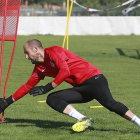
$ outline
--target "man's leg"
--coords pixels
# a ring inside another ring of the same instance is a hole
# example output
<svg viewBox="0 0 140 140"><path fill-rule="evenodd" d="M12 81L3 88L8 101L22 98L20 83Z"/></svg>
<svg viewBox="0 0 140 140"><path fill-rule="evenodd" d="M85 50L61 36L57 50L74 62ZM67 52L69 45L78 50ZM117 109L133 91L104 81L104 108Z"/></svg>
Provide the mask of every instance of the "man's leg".
<svg viewBox="0 0 140 140"><path fill-rule="evenodd" d="M124 114L124 116L123 117L127 120L131 121L132 119L135 115L129 110Z"/></svg>
<svg viewBox="0 0 140 140"><path fill-rule="evenodd" d="M123 104L114 100L112 96L108 87L108 83L105 77L104 76L100 78L102 79L99 78L97 83L99 84L95 85L96 86L96 90L97 92L95 96L95 99L98 101L105 107L109 110L116 113L117 114L126 119L133 122L140 127L140 119L133 113Z"/></svg>
<svg viewBox="0 0 140 140"><path fill-rule="evenodd" d="M86 117L79 112L70 104L68 105L67 105L63 112L63 113L68 115L78 120L83 117Z"/></svg>
<svg viewBox="0 0 140 140"><path fill-rule="evenodd" d="M87 97L81 94L77 89L78 88L71 88L69 89L63 90L55 92L52 93L48 95L46 102L47 104L55 110L61 113L64 113L69 115L70 113L74 108L71 104L72 103L84 103L92 100L94 98L88 97Z"/></svg>
<svg viewBox="0 0 140 140"><path fill-rule="evenodd" d="M71 88L73 89L59 91L52 93L47 97L47 104L57 111L61 113L67 114L68 115L78 120L78 123L77 123L72 127L74 131L79 132L83 131L87 128L93 124L93 119L89 118L86 117L76 110L70 103L84 103L88 101L93 100L86 97L82 96L83 95L79 93L79 92L74 89L76 88Z"/></svg>
<svg viewBox="0 0 140 140"><path fill-rule="evenodd" d="M123 117L128 120L134 123L138 126L140 127L140 119L134 114L129 110L128 110Z"/></svg>

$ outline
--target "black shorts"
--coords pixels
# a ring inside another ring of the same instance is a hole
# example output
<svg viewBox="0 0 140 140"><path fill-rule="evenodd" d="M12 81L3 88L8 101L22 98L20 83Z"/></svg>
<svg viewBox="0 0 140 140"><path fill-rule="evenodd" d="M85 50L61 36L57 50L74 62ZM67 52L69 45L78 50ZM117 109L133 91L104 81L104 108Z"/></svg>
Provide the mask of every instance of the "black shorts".
<svg viewBox="0 0 140 140"><path fill-rule="evenodd" d="M104 75L100 74L102 75L97 75L90 78L81 84L72 88L67 89L63 90L60 94L61 94L61 98L62 97L69 103L83 103L88 102L94 99L96 99L99 103L103 105L105 101L112 100L112 96L108 87L108 83L107 80Z"/></svg>
<svg viewBox="0 0 140 140"><path fill-rule="evenodd" d="M54 109L62 113L67 106L68 104L77 103L85 103L95 99L102 105L111 111L112 111L120 115L120 116L124 116L124 115L128 110L128 108L123 104L114 100L111 94L109 89L107 80L104 75L100 74L102 75L97 75L90 78L81 84L78 85L72 88L66 89L59 91L54 92L48 95L47 100L47 104Z"/></svg>
<svg viewBox="0 0 140 140"><path fill-rule="evenodd" d="M59 91L54 92L50 94L49 95L47 98L47 104L54 109L62 113L63 113L64 109L70 104L75 103L85 103L90 101L94 99L96 99L98 102L109 110L116 113L121 116L125 116L124 115L128 110L128 108L123 104L114 100L111 94L109 89L107 80L104 75L100 74L102 75L97 75L90 78L81 84L76 86L72 88L66 89Z"/></svg>
<svg viewBox="0 0 140 140"><path fill-rule="evenodd" d="M104 75L100 74L102 75L97 75L90 78L81 84L78 85L72 88L66 89L59 91L54 92L49 95L48 98L51 96L52 98L55 94L55 96L54 100L57 99L56 96L60 99L63 105L62 110L66 107L66 105L70 104L71 103L85 103L90 101L94 99L96 99L100 104L104 106L106 102L113 100L112 96L108 87L108 83L107 80ZM58 101L53 101L53 102L57 102Z"/></svg>

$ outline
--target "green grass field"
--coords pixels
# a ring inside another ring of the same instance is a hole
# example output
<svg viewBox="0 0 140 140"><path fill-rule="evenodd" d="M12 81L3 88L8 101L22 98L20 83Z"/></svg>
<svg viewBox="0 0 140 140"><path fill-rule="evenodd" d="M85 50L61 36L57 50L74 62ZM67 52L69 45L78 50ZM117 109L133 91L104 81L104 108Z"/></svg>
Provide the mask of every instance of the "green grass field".
<svg viewBox="0 0 140 140"><path fill-rule="evenodd" d="M5 114L5 122L0 124L0 140L140 140L140 128L130 122L125 120L119 116L111 112L104 108L94 109L88 108L91 106L96 106L101 105L95 100L85 104L74 104L74 107L79 111L85 115L94 119L94 126L82 133L74 133L70 127L77 121L67 116L59 113L50 108L46 103L38 103L38 101L46 100L46 95L39 96L37 97L33 97L28 94L10 106L6 109ZM140 117L140 46L139 39L140 41L140 36L130 35L132 36L70 36L69 49L81 57L90 62L101 70L107 78L109 83L110 89L114 98L118 101L123 103L138 116ZM45 48L50 46L57 45L62 46L63 36L53 36L49 35L43 36L39 35L37 36L18 36L17 41L17 45L13 62L11 70L7 87L7 92L6 97L8 97L12 94L23 84L27 81L31 74L34 66L29 62L31 61L26 60L23 51L23 45L27 40L31 38L35 38L41 40ZM11 54L12 48L13 43L6 42L4 50L3 70L2 83L2 89L3 87ZM71 87L71 86L64 82L54 90L59 90L64 88ZM42 85L48 83L53 79L46 77L44 81L42 81L37 85ZM2 92L0 96L2 97Z"/></svg>

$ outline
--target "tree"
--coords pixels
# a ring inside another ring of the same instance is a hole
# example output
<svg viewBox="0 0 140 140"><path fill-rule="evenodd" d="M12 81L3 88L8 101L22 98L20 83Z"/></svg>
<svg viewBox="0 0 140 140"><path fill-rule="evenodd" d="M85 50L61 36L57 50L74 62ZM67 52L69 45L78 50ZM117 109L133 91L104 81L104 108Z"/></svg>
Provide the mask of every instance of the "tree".
<svg viewBox="0 0 140 140"><path fill-rule="evenodd" d="M35 3L35 0L27 0L28 2L29 5L31 5ZM22 0L22 4L26 4L25 3L26 0Z"/></svg>
<svg viewBox="0 0 140 140"><path fill-rule="evenodd" d="M118 5L119 4L125 2L125 0L78 0L76 1L82 5L86 6L87 7L100 8L104 7L106 8ZM63 1L66 1L67 3L67 0L32 0L28 0L28 4L30 5L35 4L33 3L40 4L44 9L44 5L46 4L51 5L55 4L53 5L62 5L63 3ZM22 3L25 3L26 0L22 0Z"/></svg>
<svg viewBox="0 0 140 140"><path fill-rule="evenodd" d="M44 9L44 6L45 4L50 5L54 4L55 5L62 5L63 1L64 0L34 0L35 3L40 4Z"/></svg>

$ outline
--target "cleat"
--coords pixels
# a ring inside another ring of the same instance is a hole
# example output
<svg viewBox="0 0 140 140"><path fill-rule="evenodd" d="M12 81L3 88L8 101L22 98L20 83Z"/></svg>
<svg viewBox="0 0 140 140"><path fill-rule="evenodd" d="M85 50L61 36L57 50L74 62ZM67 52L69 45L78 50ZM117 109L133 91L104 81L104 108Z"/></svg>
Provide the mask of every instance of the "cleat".
<svg viewBox="0 0 140 140"><path fill-rule="evenodd" d="M90 127L93 123L94 122L92 118L82 117L84 118L80 118L77 123L72 126L73 131L77 132L81 132Z"/></svg>

